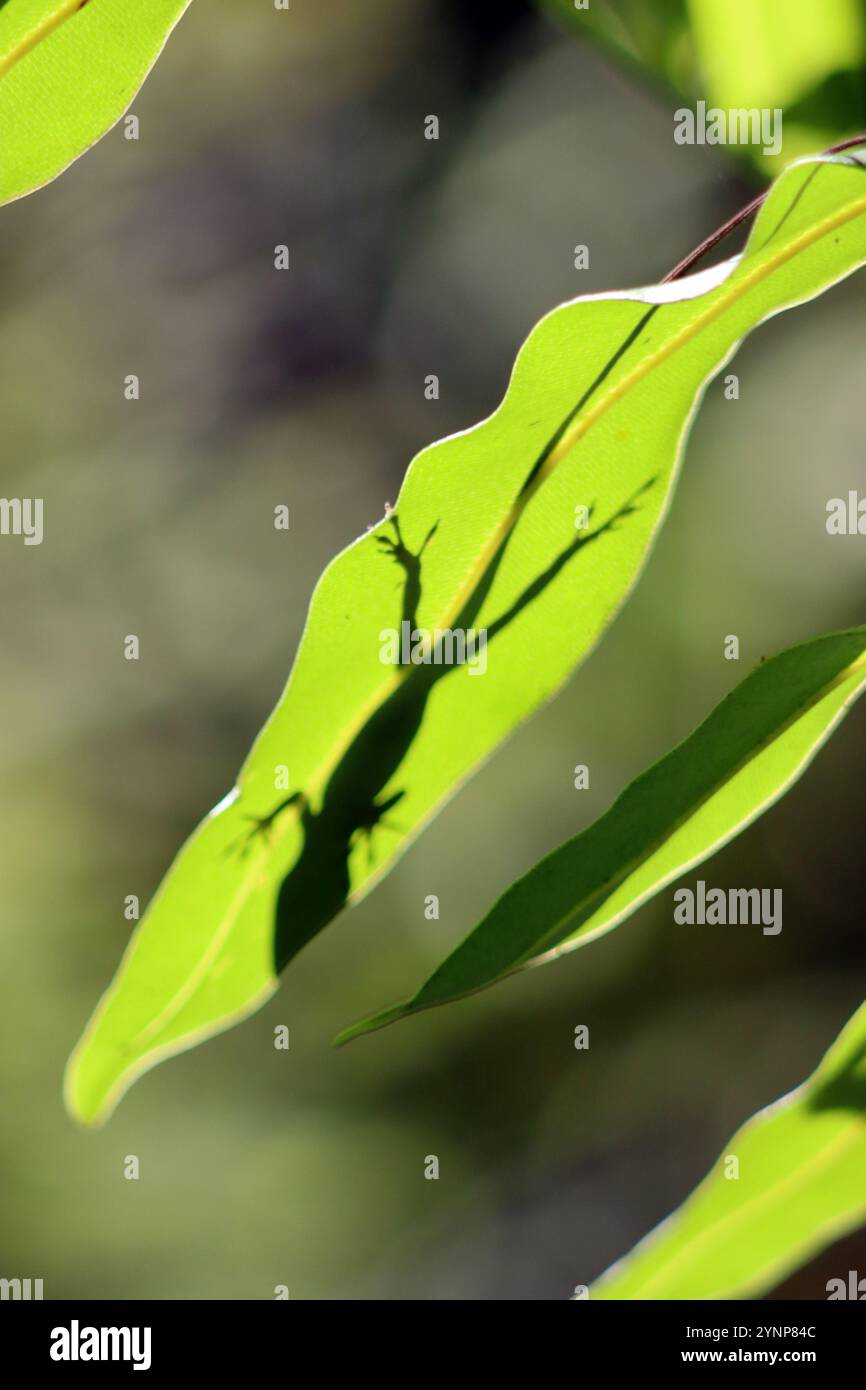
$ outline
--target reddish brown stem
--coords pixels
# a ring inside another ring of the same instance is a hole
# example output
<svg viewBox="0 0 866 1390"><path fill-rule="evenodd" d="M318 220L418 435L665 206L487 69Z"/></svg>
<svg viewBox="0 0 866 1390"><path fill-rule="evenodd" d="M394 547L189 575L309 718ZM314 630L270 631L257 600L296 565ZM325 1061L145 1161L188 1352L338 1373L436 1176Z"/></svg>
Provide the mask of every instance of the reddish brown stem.
<svg viewBox="0 0 866 1390"><path fill-rule="evenodd" d="M692 267L719 243L760 208L768 196L769 189L753 200L707 238L681 261L663 279L662 283L666 283L679 279L690 271ZM824 153L829 155L842 152L847 149L866 144L866 133L850 138L828 149Z"/></svg>

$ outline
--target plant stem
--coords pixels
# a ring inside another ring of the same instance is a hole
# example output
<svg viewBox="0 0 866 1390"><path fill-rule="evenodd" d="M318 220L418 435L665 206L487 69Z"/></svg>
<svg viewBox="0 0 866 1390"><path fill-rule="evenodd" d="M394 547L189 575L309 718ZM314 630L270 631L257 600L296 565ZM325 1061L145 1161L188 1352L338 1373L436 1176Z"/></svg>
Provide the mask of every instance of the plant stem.
<svg viewBox="0 0 866 1390"><path fill-rule="evenodd" d="M672 282L686 275L694 265L743 222L759 210L768 195L768 190L755 198L707 238L681 261L663 278L662 283ZM866 143L866 133L850 138L824 151L826 155L835 154Z"/></svg>

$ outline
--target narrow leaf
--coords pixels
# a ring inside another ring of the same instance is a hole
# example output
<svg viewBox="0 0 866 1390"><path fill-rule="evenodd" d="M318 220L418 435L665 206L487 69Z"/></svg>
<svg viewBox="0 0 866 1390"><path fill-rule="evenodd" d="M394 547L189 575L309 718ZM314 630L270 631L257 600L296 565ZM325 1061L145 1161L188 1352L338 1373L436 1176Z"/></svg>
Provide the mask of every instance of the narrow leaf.
<svg viewBox="0 0 866 1390"><path fill-rule="evenodd" d="M535 328L518 356L505 399L489 420L427 448L412 462L393 513L336 558L318 583L290 682L242 769L236 788L203 823L179 856L142 921L116 979L72 1059L67 1079L67 1104L83 1120L103 1117L133 1078L155 1062L253 1010L274 990L279 969L337 913L369 888L458 785L519 723L555 692L598 640L632 589L669 502L686 434L703 387L756 323L820 293L866 261L866 171L851 158L807 161L791 167L769 193L744 255L708 272L661 287L579 299L557 308ZM430 635L429 664L413 664L391 646L406 630ZM481 631L472 661L461 659L460 642Z"/></svg>
<svg viewBox="0 0 866 1390"><path fill-rule="evenodd" d="M150 71L171 31L191 0L11 0L0 8L0 203L11 201L49 182L102 136L122 116Z"/></svg>
<svg viewBox="0 0 866 1390"><path fill-rule="evenodd" d="M339 1037L341 1042L416 1012L455 999L490 984L520 968L552 960L609 932L660 890L729 841L786 792L804 770L866 685L866 626L799 644L761 665L740 684L687 739L633 782L601 818L541 861L511 887L476 928L409 1001L352 1027Z"/></svg>
<svg viewBox="0 0 866 1390"><path fill-rule="evenodd" d="M820 1250L864 1222L866 1213L866 1004L849 1022L810 1079L797 1091L754 1116L731 1139L713 1169L684 1205L600 1278L590 1289L591 1298L608 1300L729 1299L758 1297ZM836 1288L828 1287L828 1296L861 1297L848 1289L848 1269L839 1269ZM736 1158L738 1177L732 1177L731 1157Z"/></svg>

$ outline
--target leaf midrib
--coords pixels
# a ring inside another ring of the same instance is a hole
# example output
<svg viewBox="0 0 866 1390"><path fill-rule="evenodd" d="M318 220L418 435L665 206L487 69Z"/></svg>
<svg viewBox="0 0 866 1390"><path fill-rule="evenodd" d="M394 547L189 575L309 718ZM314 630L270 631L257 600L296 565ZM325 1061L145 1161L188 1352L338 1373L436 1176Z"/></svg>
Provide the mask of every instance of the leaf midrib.
<svg viewBox="0 0 866 1390"><path fill-rule="evenodd" d="M62 0L55 9L41 20L5 54L0 56L0 79L6 76L11 69L40 43L65 22L71 18L87 5L88 0Z"/></svg>

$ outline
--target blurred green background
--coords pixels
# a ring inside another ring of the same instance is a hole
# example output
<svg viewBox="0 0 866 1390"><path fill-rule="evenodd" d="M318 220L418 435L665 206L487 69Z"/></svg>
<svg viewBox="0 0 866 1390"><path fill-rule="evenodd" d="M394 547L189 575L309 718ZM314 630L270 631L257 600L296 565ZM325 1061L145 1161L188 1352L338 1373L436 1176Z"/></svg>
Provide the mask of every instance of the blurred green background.
<svg viewBox="0 0 866 1390"><path fill-rule="evenodd" d="M861 839L866 793L864 711L856 711L789 797L688 881L784 889L784 930L674 927L670 891L592 949L336 1053L329 1040L342 1025L412 989L522 869L599 814L629 779L684 735L763 654L864 617L863 538L826 535L825 502L863 484L863 275L760 330L737 357L738 402L713 383L695 427L674 508L638 590L600 649L561 696L482 769L377 890L303 952L273 1003L244 1025L148 1074L102 1132L77 1132L60 1106L61 1068L128 940L125 895L149 899L182 839L227 788L287 676L315 579L331 556L383 513L413 453L437 436L471 425L499 403L517 347L542 312L579 293L653 282L762 185L762 170L739 151L674 145L673 112L686 94L724 91L722 42L697 38L698 3L592 5L606 35L520 1L293 0L290 11L212 0L191 7L135 104L140 141L115 131L48 189L0 211L0 405L5 495L45 498L45 544L0 543L2 973L0 1275L44 1278L46 1297L267 1299L283 1283L293 1298L559 1299L593 1278L685 1197L746 1115L803 1079L864 994ZM794 155L806 125L816 148L863 125L863 8L827 1L808 9L848 28L811 67L757 65L736 102L799 106ZM787 1292L824 1298L824 1279L866 1259L857 1240L798 1277ZM573 791L574 764L590 764L591 791ZM274 273L273 247L290 245L292 271ZM291 531L273 530L275 504L291 506ZM140 635L141 661L123 660L125 634ZM273 1028L290 1026L291 1051L274 1051ZM740 663L722 659L729 633L741 637ZM141 376L141 400L124 400L126 374ZM575 244L590 246L590 270L574 270ZM426 374L440 375L440 400L424 399ZM423 917L428 893L441 897L440 921ZM572 1046L579 1023L590 1026L590 1051ZM423 139L429 113L440 116L439 142ZM140 1157L140 1181L122 1176L128 1154ZM439 1181L423 1178L429 1154L440 1159Z"/></svg>

